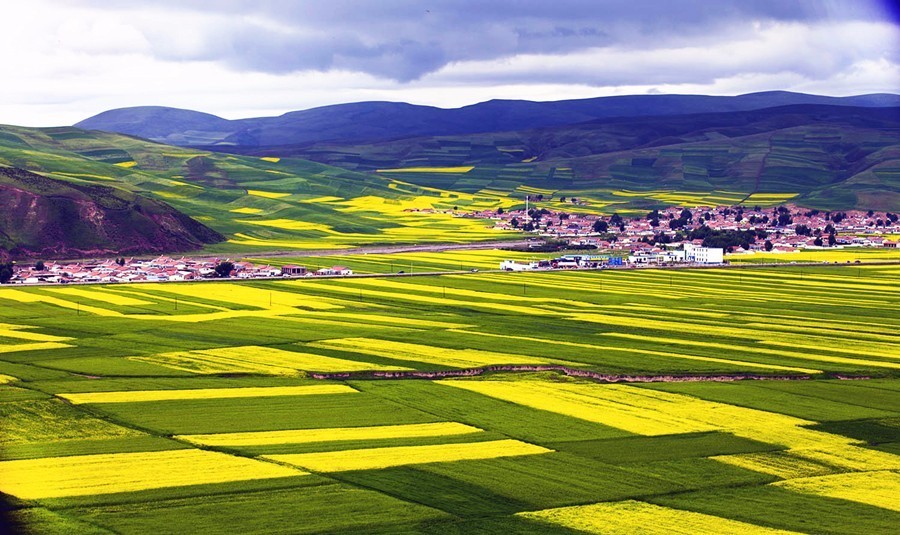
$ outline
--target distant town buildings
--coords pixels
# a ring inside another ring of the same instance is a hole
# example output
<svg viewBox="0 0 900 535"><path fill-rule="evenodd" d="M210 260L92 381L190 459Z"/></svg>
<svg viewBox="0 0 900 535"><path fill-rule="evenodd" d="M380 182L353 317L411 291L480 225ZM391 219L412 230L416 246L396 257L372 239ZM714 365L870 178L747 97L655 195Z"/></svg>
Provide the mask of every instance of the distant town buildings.
<svg viewBox="0 0 900 535"><path fill-rule="evenodd" d="M792 204L774 207L727 206L690 208L672 207L636 217L608 216L594 214L570 213L534 208L527 213L523 210L484 210L462 215L494 220L494 228L505 230L525 230L541 237L563 241L570 244L626 253L642 259L649 253L663 255L673 246L686 250L685 245L722 249L726 252L744 252L767 251L783 252L826 247L897 247L896 236L900 235L899 215L888 212L844 211L831 212L802 208ZM695 253L694 262L716 263L717 259L702 250Z"/></svg>
<svg viewBox="0 0 900 535"><path fill-rule="evenodd" d="M228 260L221 259L192 259L184 257L176 259L166 256L160 256L154 259L145 259L123 258L71 263L43 262L40 270L35 266L22 266L15 269L10 284L62 283L108 283L188 281L219 278L215 268ZM352 274L352 270L342 266L321 269L311 272L302 266L288 265L279 267L268 265L258 265L248 262L233 262L228 278L247 279L261 279L291 276L344 276Z"/></svg>

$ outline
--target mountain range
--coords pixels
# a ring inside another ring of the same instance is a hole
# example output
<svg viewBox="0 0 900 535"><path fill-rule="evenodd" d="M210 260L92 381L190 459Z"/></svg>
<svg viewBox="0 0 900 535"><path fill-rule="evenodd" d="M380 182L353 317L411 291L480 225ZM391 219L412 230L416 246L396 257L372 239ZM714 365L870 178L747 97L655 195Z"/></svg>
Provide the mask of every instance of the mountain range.
<svg viewBox="0 0 900 535"><path fill-rule="evenodd" d="M135 107L110 110L81 121L74 126L85 129L122 133L169 144L184 146L236 147L243 149L306 145L318 142L351 143L374 142L420 136L459 135L529 129L573 124L601 119L628 117L668 116L701 113L736 112L799 104L864 107L900 106L900 95L876 94L842 97L832 97L779 91L730 96L680 95L638 95L544 102L516 100L493 100L460 108L450 109L393 102L365 102L333 105L286 113L280 116L231 120L195 111L155 106Z"/></svg>

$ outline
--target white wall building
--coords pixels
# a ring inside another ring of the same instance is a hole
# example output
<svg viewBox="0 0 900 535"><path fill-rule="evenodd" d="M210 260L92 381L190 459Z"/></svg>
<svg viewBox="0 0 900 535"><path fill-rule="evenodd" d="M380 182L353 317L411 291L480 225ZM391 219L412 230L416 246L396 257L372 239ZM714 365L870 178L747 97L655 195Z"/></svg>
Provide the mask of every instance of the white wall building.
<svg viewBox="0 0 900 535"><path fill-rule="evenodd" d="M505 260L500 263L500 269L507 271L529 271L533 270L537 268L537 262L521 263L514 260Z"/></svg>
<svg viewBox="0 0 900 535"><path fill-rule="evenodd" d="M685 261L689 262L707 264L720 264L724 262L724 249L720 248L711 248L698 246L688 243L684 244Z"/></svg>

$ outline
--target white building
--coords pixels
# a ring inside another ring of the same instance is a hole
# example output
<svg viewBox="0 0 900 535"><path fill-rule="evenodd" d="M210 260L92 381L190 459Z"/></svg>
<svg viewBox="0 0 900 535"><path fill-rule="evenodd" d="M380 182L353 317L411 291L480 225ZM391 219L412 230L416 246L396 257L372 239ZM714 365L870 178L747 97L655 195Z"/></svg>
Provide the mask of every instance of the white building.
<svg viewBox="0 0 900 535"><path fill-rule="evenodd" d="M686 242L684 246L685 261L689 262L705 264L720 264L724 262L724 249L720 248L711 248L694 245Z"/></svg>
<svg viewBox="0 0 900 535"><path fill-rule="evenodd" d="M500 263L500 269L506 271L529 271L533 270L537 268L537 262L521 263L514 260L505 260Z"/></svg>

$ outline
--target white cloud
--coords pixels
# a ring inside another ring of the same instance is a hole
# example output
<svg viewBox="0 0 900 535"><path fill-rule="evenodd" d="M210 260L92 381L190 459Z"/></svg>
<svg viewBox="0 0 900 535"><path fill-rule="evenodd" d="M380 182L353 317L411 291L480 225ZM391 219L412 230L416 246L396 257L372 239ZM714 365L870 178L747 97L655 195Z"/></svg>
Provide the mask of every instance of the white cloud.
<svg viewBox="0 0 900 535"><path fill-rule="evenodd" d="M454 107L494 98L549 100L647 92L725 94L781 89L836 95L900 91L900 34L895 23L871 17L841 19L803 16L768 17L761 11L745 18L707 18L691 26L694 14L682 15L683 31L652 31L655 26L633 22L621 2L607 26L598 25L586 7L551 18L554 7L541 4L532 14L509 13L492 6L470 13L451 12L442 1L435 4L436 22L418 8L411 16L406 2L384 2L382 11L352 13L346 2L335 1L334 13L317 4L287 4L258 0L259 11L235 0L220 2L221 11L204 12L191 1L154 3L29 0L4 6L4 19L11 21L0 34L0 61L4 66L4 79L0 86L0 123L31 125L71 124L108 108L144 105L163 105L196 109L232 118L275 114L322 105L365 100L390 100ZM410 82L396 81L415 78L421 69L432 70ZM354 27L377 28L356 33Z"/></svg>

